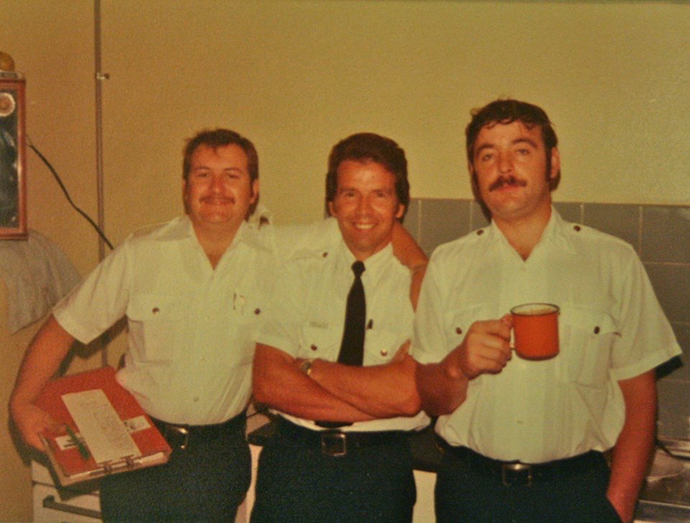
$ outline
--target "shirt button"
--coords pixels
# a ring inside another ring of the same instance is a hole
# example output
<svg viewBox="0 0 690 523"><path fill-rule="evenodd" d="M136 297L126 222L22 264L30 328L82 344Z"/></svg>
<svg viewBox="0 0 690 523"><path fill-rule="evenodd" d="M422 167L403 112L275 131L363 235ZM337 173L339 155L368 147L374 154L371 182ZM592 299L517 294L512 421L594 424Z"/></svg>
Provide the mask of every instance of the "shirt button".
<svg viewBox="0 0 690 523"><path fill-rule="evenodd" d="M256 309L255 309L254 313L255 315L259 315L261 312L262 311L258 308Z"/></svg>
<svg viewBox="0 0 690 523"><path fill-rule="evenodd" d="M381 355L385 357L386 356L388 355L388 350L386 349L382 349L380 352Z"/></svg>
<svg viewBox="0 0 690 523"><path fill-rule="evenodd" d="M594 334L599 334L600 330L600 327L599 326L595 326L594 330Z"/></svg>
<svg viewBox="0 0 690 523"><path fill-rule="evenodd" d="M462 330L460 327L456 327L455 331L458 335L462 334L463 331Z"/></svg>
<svg viewBox="0 0 690 523"><path fill-rule="evenodd" d="M154 307L152 310L152 312L154 315L159 313L160 311L161 310L157 307Z"/></svg>
<svg viewBox="0 0 690 523"><path fill-rule="evenodd" d="M477 236L480 236L484 234L484 230L482 229L480 229L476 232Z"/></svg>
<svg viewBox="0 0 690 523"><path fill-rule="evenodd" d="M310 347L312 351L316 351L318 347L316 345L312 344Z"/></svg>
<svg viewBox="0 0 690 523"><path fill-rule="evenodd" d="M328 256L328 252L323 252L322 255L323 258L326 258Z"/></svg>
<svg viewBox="0 0 690 523"><path fill-rule="evenodd" d="M580 232L581 231L581 227L578 225L574 225L573 228L576 232Z"/></svg>

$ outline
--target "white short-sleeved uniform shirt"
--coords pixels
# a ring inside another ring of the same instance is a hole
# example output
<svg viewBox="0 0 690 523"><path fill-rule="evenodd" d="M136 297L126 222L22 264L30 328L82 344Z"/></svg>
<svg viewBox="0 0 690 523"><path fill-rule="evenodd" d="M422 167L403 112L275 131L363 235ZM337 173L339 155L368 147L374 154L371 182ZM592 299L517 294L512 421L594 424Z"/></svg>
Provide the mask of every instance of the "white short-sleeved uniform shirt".
<svg viewBox="0 0 690 523"><path fill-rule="evenodd" d="M438 248L431 257L420 297L415 325L414 358L423 363L438 362L459 345L474 321L500 318L517 305L534 302L551 303L560 306L559 326L560 354L545 361L530 361L514 356L499 374L483 374L469 382L466 401L452 414L439 417L436 430L450 445L462 445L495 459L537 463L574 456L590 450L607 450L614 445L624 422L624 401L617 381L638 376L681 352L673 333L659 305L641 262L628 243L587 227L564 222L554 209L541 240L525 262L494 224Z"/></svg>
<svg viewBox="0 0 690 523"><path fill-rule="evenodd" d="M88 343L125 315L128 323L128 350L125 356L125 367L118 372L117 380L134 395L148 414L168 422L197 425L220 423L240 413L246 406L250 397L255 334L263 306L272 290L280 260L289 257L293 251L318 243L329 244L329 236L340 236L333 219L310 227L295 227L276 237L273 226L243 223L230 246L214 270L199 243L189 219L184 215L164 225L132 234L70 294L55 307L54 314L60 325L81 342Z"/></svg>
<svg viewBox="0 0 690 523"><path fill-rule="evenodd" d="M354 280L352 268L355 259L342 239L328 250L308 252L286 264L280 272L273 297L266 308L256 342L277 348L296 358L318 358L329 361L337 361L344 329L347 296ZM410 273L393 255L391 244L364 261L365 269L362 278L366 299L366 326L363 366L377 365L389 363L397 351L412 335L414 313L409 299ZM414 430L428 425L429 419L423 412L415 416L359 422L341 429L347 431ZM281 413L292 422L313 430L324 430L312 421Z"/></svg>

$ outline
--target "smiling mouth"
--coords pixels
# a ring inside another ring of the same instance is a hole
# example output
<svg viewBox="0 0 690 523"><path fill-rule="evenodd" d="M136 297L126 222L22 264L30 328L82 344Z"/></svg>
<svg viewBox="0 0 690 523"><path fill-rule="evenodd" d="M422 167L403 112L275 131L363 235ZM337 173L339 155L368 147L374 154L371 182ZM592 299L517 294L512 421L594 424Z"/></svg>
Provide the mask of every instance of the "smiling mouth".
<svg viewBox="0 0 690 523"><path fill-rule="evenodd" d="M528 184L524 180L520 180L513 176L503 177L505 176L501 176L488 187L490 193L503 187L524 187Z"/></svg>
<svg viewBox="0 0 690 523"><path fill-rule="evenodd" d="M354 228L358 230L362 230L364 231L372 229L374 226L374 224L353 224Z"/></svg>

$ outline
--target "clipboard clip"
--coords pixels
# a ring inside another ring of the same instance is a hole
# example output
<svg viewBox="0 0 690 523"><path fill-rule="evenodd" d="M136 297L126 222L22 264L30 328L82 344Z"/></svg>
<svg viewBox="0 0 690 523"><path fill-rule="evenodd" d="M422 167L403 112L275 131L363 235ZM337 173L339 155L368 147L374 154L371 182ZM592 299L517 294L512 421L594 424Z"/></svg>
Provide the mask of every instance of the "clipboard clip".
<svg viewBox="0 0 690 523"><path fill-rule="evenodd" d="M101 463L99 463L100 468L101 466L100 472L107 475L120 470L132 470L137 467L140 463L140 457L136 457L132 455L125 457L115 462L110 461ZM98 470L93 472L98 473Z"/></svg>

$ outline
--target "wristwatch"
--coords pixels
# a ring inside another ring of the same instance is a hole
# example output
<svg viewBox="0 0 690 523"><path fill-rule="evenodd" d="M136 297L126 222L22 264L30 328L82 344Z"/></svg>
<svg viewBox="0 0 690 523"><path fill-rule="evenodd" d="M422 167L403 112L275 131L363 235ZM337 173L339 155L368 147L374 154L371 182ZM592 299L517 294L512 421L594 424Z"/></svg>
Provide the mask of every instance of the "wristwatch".
<svg viewBox="0 0 690 523"><path fill-rule="evenodd" d="M299 369L301 372L308 376L311 374L312 367L314 360L312 359L306 359L300 364Z"/></svg>

